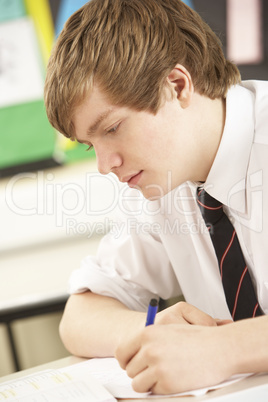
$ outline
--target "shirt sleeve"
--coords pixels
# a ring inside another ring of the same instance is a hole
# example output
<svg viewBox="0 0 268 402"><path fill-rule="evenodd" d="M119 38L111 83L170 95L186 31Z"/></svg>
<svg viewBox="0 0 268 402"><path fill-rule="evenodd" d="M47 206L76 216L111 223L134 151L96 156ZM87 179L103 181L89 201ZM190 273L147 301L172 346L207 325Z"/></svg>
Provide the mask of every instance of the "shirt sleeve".
<svg viewBox="0 0 268 402"><path fill-rule="evenodd" d="M89 290L95 293L116 298L131 309L138 311L145 311L151 298L156 298L160 297L166 299L181 293L178 282L176 278L165 249L159 237L148 232L144 233L140 233L140 227L133 225L131 229L126 225L125 230L118 236L111 232L101 240L96 257L89 256L83 260L80 268L73 272L70 279L70 293L79 293Z"/></svg>

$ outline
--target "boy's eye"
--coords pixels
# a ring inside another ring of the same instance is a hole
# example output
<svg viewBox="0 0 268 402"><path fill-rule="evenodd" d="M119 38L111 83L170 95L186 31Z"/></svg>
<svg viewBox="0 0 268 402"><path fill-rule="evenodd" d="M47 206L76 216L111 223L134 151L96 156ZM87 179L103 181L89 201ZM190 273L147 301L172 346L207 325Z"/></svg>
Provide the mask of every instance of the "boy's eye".
<svg viewBox="0 0 268 402"><path fill-rule="evenodd" d="M117 130L120 124L119 122L118 124L117 124L108 130L107 129L107 133L115 133Z"/></svg>

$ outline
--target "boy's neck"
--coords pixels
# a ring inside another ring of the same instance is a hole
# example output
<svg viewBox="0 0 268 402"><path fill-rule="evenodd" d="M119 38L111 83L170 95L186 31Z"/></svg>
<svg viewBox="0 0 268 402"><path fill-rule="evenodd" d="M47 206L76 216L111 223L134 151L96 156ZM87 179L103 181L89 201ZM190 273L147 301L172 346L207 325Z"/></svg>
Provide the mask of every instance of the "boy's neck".
<svg viewBox="0 0 268 402"><path fill-rule="evenodd" d="M193 181L201 181L205 182L206 180L215 158L219 147L224 129L226 113L226 99L218 99L212 100L206 97L197 94L196 105L199 109L199 135L198 144L199 152L197 158L197 169L198 179Z"/></svg>

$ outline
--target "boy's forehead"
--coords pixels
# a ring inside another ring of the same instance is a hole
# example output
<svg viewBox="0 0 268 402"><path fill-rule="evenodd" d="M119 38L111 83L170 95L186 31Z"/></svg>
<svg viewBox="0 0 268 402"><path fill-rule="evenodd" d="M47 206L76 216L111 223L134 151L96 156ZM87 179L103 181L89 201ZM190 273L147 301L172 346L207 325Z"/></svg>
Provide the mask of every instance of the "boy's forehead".
<svg viewBox="0 0 268 402"><path fill-rule="evenodd" d="M75 129L76 136L83 134L92 135L96 132L100 125L118 109L118 106L112 105L107 95L102 91L95 85L94 85L91 91L86 96L82 102L75 108L73 116L73 122Z"/></svg>
<svg viewBox="0 0 268 402"><path fill-rule="evenodd" d="M110 114L113 106L109 103L108 98L95 84L92 89L87 93L82 101L74 108L73 119L75 126L79 123L80 120L87 116L89 122L91 120L92 132L98 125L98 124Z"/></svg>

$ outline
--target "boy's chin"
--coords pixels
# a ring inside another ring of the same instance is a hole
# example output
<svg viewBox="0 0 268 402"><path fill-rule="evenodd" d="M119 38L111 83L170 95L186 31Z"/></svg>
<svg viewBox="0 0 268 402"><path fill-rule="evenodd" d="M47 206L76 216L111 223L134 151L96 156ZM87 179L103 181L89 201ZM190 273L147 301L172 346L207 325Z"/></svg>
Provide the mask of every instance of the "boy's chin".
<svg viewBox="0 0 268 402"><path fill-rule="evenodd" d="M150 201L154 201L158 200L162 198L168 193L172 190L170 190L164 189L159 186L154 185L150 185L146 187L148 188L142 188L138 189L143 195L146 199Z"/></svg>

